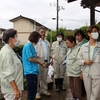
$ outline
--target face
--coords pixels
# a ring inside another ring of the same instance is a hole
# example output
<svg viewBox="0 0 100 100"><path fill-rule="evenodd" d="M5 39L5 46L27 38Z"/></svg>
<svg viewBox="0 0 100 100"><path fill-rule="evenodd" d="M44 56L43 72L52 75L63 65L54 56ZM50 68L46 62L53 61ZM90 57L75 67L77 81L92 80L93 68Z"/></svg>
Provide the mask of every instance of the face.
<svg viewBox="0 0 100 100"><path fill-rule="evenodd" d="M62 41L62 36L60 35L57 36L57 41L60 42Z"/></svg>
<svg viewBox="0 0 100 100"><path fill-rule="evenodd" d="M39 35L40 34L42 39L46 38L45 37L45 30L44 29L40 29L39 31Z"/></svg>
<svg viewBox="0 0 100 100"><path fill-rule="evenodd" d="M40 37L39 35L38 39L35 44L37 44L40 38Z"/></svg>
<svg viewBox="0 0 100 100"><path fill-rule="evenodd" d="M58 35L57 38L62 38L62 36L60 35Z"/></svg>
<svg viewBox="0 0 100 100"><path fill-rule="evenodd" d="M74 42L72 43L68 40L66 40L67 47L70 48L74 47L75 43Z"/></svg>
<svg viewBox="0 0 100 100"><path fill-rule="evenodd" d="M93 34L90 34L94 32L98 32L96 28L93 28L91 33L90 33L88 33L88 35L91 39L92 35Z"/></svg>
<svg viewBox="0 0 100 100"><path fill-rule="evenodd" d="M19 35L15 34L14 38L10 38L9 40L11 44L15 46L14 44L17 40L18 36Z"/></svg>
<svg viewBox="0 0 100 100"><path fill-rule="evenodd" d="M94 28L93 27L92 32L97 32L97 30L98 29Z"/></svg>
<svg viewBox="0 0 100 100"><path fill-rule="evenodd" d="M75 35L77 36L75 37L78 42L78 43L82 41L83 39L82 35L81 34L77 34L79 35Z"/></svg>

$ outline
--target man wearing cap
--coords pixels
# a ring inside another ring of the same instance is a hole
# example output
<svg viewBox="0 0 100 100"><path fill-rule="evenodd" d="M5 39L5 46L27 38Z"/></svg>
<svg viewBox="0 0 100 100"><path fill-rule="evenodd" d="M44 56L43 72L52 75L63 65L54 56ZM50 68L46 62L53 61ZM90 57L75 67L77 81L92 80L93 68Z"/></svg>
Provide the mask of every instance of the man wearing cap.
<svg viewBox="0 0 100 100"><path fill-rule="evenodd" d="M62 66L62 63L67 52L67 48L66 44L64 40L64 36L62 32L58 32L60 33L57 33L56 38L57 36L57 41L56 41L52 43L51 54L53 58L53 62L54 72L55 83L56 87L56 91L59 92L62 90L66 90L65 89L63 86L63 82L65 73L65 68L67 67Z"/></svg>

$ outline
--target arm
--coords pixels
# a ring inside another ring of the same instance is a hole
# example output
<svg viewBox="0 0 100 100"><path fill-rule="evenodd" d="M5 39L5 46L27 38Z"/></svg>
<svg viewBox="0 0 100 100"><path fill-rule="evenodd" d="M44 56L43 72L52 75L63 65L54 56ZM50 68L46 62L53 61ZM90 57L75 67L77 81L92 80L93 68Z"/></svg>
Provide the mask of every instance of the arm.
<svg viewBox="0 0 100 100"><path fill-rule="evenodd" d="M32 49L28 44L28 47L23 49L25 49L25 52L23 53L26 53L26 57L30 62L37 63L46 68L47 67L45 63L42 61L38 59L39 57L37 59L37 54L35 49L36 49L36 46L34 49L34 45ZM28 48L30 49L27 49Z"/></svg>
<svg viewBox="0 0 100 100"><path fill-rule="evenodd" d="M31 62L34 62L39 64L44 67L46 67L44 62L38 59L31 58L27 59Z"/></svg>
<svg viewBox="0 0 100 100"><path fill-rule="evenodd" d="M77 63L80 65L84 65L84 61L85 61L83 58L83 51L84 47L81 47L81 48L78 54L77 59Z"/></svg>
<svg viewBox="0 0 100 100"><path fill-rule="evenodd" d="M12 89L13 87L15 99L19 99L21 95L19 90L16 84L15 80L14 80L10 82Z"/></svg>
<svg viewBox="0 0 100 100"><path fill-rule="evenodd" d="M20 92L16 83L15 80L14 74L16 70L15 71L13 60L12 61L13 57L11 53L7 53L4 59L5 59L3 63L4 63L3 69L5 70L2 70L2 78L7 81L3 81L3 82L7 82L6 86L7 85L11 85L11 87L14 91L14 93L15 99L19 99L20 97Z"/></svg>
<svg viewBox="0 0 100 100"><path fill-rule="evenodd" d="M78 54L77 61L79 62L76 62L80 65L86 65L91 66L94 62L94 61L89 59L85 59L83 58L83 54L84 46L82 46Z"/></svg>

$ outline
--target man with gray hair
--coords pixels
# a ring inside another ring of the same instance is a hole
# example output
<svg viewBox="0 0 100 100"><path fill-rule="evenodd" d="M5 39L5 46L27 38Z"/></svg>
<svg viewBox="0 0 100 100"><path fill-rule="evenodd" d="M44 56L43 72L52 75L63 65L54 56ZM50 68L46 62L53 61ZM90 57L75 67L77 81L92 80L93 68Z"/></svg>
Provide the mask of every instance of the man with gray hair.
<svg viewBox="0 0 100 100"><path fill-rule="evenodd" d="M36 49L37 55L41 60L48 64L50 63L50 46L49 42L45 39L45 28L44 27L40 27L38 30L38 31L41 36L41 37L37 45L36 44ZM41 99L40 93L41 93L47 96L51 96L51 95L47 90L47 80L46 82L47 78L48 68L44 68L40 66L42 65L39 65L39 72L38 81L38 85L37 90L36 99ZM40 90L39 88L40 86Z"/></svg>

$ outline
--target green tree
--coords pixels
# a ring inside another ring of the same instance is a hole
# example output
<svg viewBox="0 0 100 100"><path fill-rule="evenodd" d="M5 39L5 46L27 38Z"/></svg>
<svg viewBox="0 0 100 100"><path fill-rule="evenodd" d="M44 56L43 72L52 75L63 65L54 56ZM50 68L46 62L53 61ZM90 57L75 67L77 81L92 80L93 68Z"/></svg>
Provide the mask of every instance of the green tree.
<svg viewBox="0 0 100 100"><path fill-rule="evenodd" d="M87 30L89 26L84 26L80 28L84 33L85 34L87 39L89 39L88 35L87 34Z"/></svg>
<svg viewBox="0 0 100 100"><path fill-rule="evenodd" d="M88 26L84 26L80 28L86 35L87 32Z"/></svg>
<svg viewBox="0 0 100 100"><path fill-rule="evenodd" d="M15 46L14 51L22 57L22 53L23 45L21 45L16 47Z"/></svg>
<svg viewBox="0 0 100 100"><path fill-rule="evenodd" d="M52 30L50 30L52 31L48 33L46 38L50 43L51 41L52 38L52 42L56 41L56 36L57 32ZM66 28L60 28L59 27L58 32L63 32L64 34L64 38L66 38L66 36L71 35L73 35L73 31L71 30L66 30Z"/></svg>

